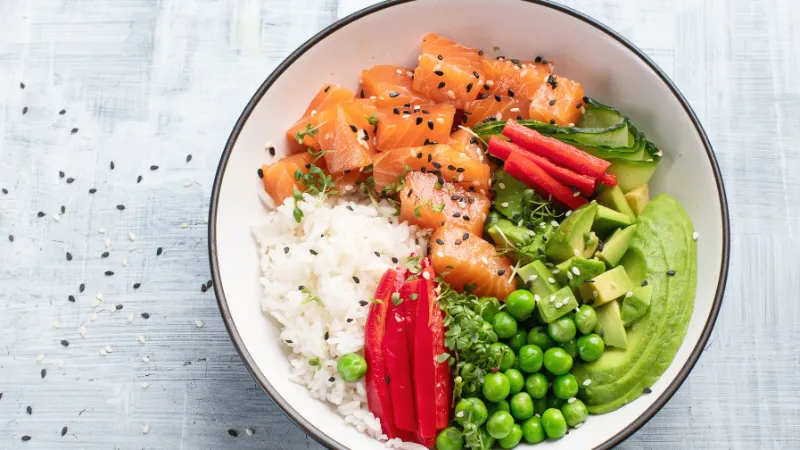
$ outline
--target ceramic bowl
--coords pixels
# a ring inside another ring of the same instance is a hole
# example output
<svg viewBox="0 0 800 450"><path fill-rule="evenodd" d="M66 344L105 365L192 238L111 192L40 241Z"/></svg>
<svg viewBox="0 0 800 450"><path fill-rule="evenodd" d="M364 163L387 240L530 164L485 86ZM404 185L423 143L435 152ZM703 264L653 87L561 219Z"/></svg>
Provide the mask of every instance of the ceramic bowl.
<svg viewBox="0 0 800 450"><path fill-rule="evenodd" d="M697 361L712 330L721 302L727 273L729 250L728 212L721 176L710 144L695 114L673 83L641 50L599 22L565 7L541 1L501 0L402 0L382 3L358 12L326 28L295 51L264 81L239 118L224 150L214 184L210 211L209 248L215 290L222 314L233 341L250 371L273 400L296 424L328 448L379 449L384 445L352 429L333 409L310 397L304 387L290 382L286 348L279 342L277 325L263 316L260 309L259 262L250 227L262 220L265 213L256 191L263 189L255 171L263 163L272 162L264 144L271 141L280 155L287 149L285 130L304 110L308 102L323 83L337 83L356 90L361 70L379 64L415 65L423 34L433 31L461 43L490 51L497 46L503 54L529 59L538 54L555 61L556 73L581 82L587 94L622 111L666 153L650 187L653 194L667 192L679 200L691 217L700 236L698 242L698 281L694 310L685 340L671 365L653 387L652 392L614 412L590 418L581 429L560 440L539 444L539 448L581 449L614 447L641 427L673 396ZM501 20L493 25L486 22L487 13Z"/></svg>

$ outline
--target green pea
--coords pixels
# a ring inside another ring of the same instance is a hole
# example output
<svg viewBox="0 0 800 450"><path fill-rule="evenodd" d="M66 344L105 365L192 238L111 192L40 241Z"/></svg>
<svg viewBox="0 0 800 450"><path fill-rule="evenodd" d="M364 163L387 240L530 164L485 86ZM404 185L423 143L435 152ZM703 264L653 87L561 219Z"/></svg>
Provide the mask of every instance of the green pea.
<svg viewBox="0 0 800 450"><path fill-rule="evenodd" d="M555 375L561 375L567 373L572 368L573 362L573 358L564 350L558 347L554 347L547 350L544 354L544 358L543 362L546 369Z"/></svg>
<svg viewBox="0 0 800 450"><path fill-rule="evenodd" d="M546 397L546 409L554 408L556 409L560 409L566 402L566 401L557 397L553 395L550 395Z"/></svg>
<svg viewBox="0 0 800 450"><path fill-rule="evenodd" d="M574 376L569 373L557 376L553 381L552 389L555 396L562 399L566 400L576 396L578 392L578 384Z"/></svg>
<svg viewBox="0 0 800 450"><path fill-rule="evenodd" d="M529 317L535 308L536 303L533 295L529 290L520 289L512 292L506 299L506 311L517 319L523 320Z"/></svg>
<svg viewBox="0 0 800 450"><path fill-rule="evenodd" d="M525 383L525 377L520 371L516 369L510 368L504 372L509 381L510 385L510 395L516 394L522 391L524 387Z"/></svg>
<svg viewBox="0 0 800 450"><path fill-rule="evenodd" d="M525 441L531 444L538 444L546 439L545 432L540 417L533 417L523 422L521 427Z"/></svg>
<svg viewBox="0 0 800 450"><path fill-rule="evenodd" d="M490 436L496 439L502 439L510 434L514 424L514 419L510 413L503 411L499 411L489 417L489 418L486 424L486 428Z"/></svg>
<svg viewBox="0 0 800 450"><path fill-rule="evenodd" d="M479 313L484 320L491 323L493 318L499 311L500 304L498 299L493 297L482 297L478 299L480 305L478 309Z"/></svg>
<svg viewBox="0 0 800 450"><path fill-rule="evenodd" d="M456 427L449 427L442 430L436 437L436 450L461 450L463 447L464 441L462 433Z"/></svg>
<svg viewBox="0 0 800 450"><path fill-rule="evenodd" d="M548 326L548 333L552 339L559 343L563 343L575 338L576 334L576 327L574 321L568 317L561 317L552 322Z"/></svg>
<svg viewBox="0 0 800 450"><path fill-rule="evenodd" d="M495 439L489 434L485 426L481 426L479 431L480 445L480 450L489 450L493 448L495 443Z"/></svg>
<svg viewBox="0 0 800 450"><path fill-rule="evenodd" d="M500 311L494 316L492 323L494 330L498 337L502 339L507 339L511 337L516 333L518 326L516 319L508 313L504 311Z"/></svg>
<svg viewBox="0 0 800 450"><path fill-rule="evenodd" d="M510 348L517 353L522 346L526 345L527 341L527 331L523 329L518 329L516 333L508 340L508 344Z"/></svg>
<svg viewBox="0 0 800 450"><path fill-rule="evenodd" d="M536 326L528 333L527 340L527 344L531 345L535 345L544 351L554 346L555 344L554 342L547 332L547 327L543 326Z"/></svg>
<svg viewBox="0 0 800 450"><path fill-rule="evenodd" d="M520 442L523 436L523 434L521 426L517 424L514 424L510 433L505 437L497 441L501 447L505 449L510 449L516 447Z"/></svg>
<svg viewBox="0 0 800 450"><path fill-rule="evenodd" d="M353 382L357 381L363 377L367 370L367 363L364 358L357 354L353 353L347 353L340 358L337 363L337 371L343 380L349 382Z"/></svg>
<svg viewBox="0 0 800 450"><path fill-rule="evenodd" d="M575 323L579 331L583 334L588 334L597 327L598 319L595 310L589 305L582 305L579 310L575 315Z"/></svg>
<svg viewBox="0 0 800 450"><path fill-rule="evenodd" d="M481 425L487 420L488 412L486 407L482 400L476 397L470 397L468 398L462 398L457 404L455 408L455 418L458 423L463 426L468 421L477 425Z"/></svg>
<svg viewBox="0 0 800 450"><path fill-rule="evenodd" d="M582 360L589 362L597 360L603 354L605 347L603 339L598 335L594 333L587 334L578 338L577 343L578 354Z"/></svg>
<svg viewBox="0 0 800 450"><path fill-rule="evenodd" d="M567 431L567 424L561 411L552 407L551 409L546 410L542 416L542 422L545 432L550 439L558 439L564 436Z"/></svg>
<svg viewBox="0 0 800 450"><path fill-rule="evenodd" d="M532 398L536 399L540 399L545 397L547 393L549 383L547 379L543 374L539 373L535 373L528 376L525 381L525 390Z"/></svg>
<svg viewBox="0 0 800 450"><path fill-rule="evenodd" d="M499 368L501 371L505 371L513 366L516 359L516 357L512 349L508 345L498 342L496 342L490 345L490 351L495 355L500 356L500 361Z"/></svg>
<svg viewBox="0 0 800 450"><path fill-rule="evenodd" d="M487 408L488 410L488 415L490 416L498 411L503 411L510 412L510 405L508 401L504 399L497 402L488 402Z"/></svg>
<svg viewBox="0 0 800 450"><path fill-rule="evenodd" d="M497 402L506 398L510 392L510 383L507 377L502 373L498 372L496 373L492 373L485 375L483 384L482 385L482 393L487 400Z"/></svg>
<svg viewBox="0 0 800 450"><path fill-rule="evenodd" d="M548 407L547 402L547 398L545 397L543 398L535 398L533 399L534 409L534 414L537 415L541 416L541 415Z"/></svg>
<svg viewBox="0 0 800 450"><path fill-rule="evenodd" d="M573 427L586 421L588 417L588 409L584 403L579 399L575 399L572 403L567 403L562 406L561 410L567 424L571 427Z"/></svg>
<svg viewBox="0 0 800 450"><path fill-rule="evenodd" d="M533 402L531 396L525 392L519 392L512 397L510 402L511 414L516 420L525 420L533 416L534 412Z"/></svg>
<svg viewBox="0 0 800 450"><path fill-rule="evenodd" d="M519 358L520 368L523 372L532 373L539 371L541 369L543 362L543 352L537 345L524 345L519 352Z"/></svg>
<svg viewBox="0 0 800 450"><path fill-rule="evenodd" d="M560 344L560 347L566 351L573 359L578 356L577 343L575 339L570 340L570 341Z"/></svg>

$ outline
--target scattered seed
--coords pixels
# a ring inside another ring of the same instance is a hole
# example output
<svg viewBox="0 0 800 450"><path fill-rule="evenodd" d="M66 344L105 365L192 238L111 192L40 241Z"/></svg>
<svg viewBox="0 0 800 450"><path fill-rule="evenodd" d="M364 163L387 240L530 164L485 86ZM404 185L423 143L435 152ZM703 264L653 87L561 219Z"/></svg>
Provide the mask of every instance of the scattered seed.
<svg viewBox="0 0 800 450"><path fill-rule="evenodd" d="M45 378L47 374L47 370L46 369L42 369L41 368L40 375L43 380Z"/></svg>
<svg viewBox="0 0 800 450"><path fill-rule="evenodd" d="M648 394L652 393L652 390L649 388L644 388L643 391L644 394Z"/></svg>
<svg viewBox="0 0 800 450"><path fill-rule="evenodd" d="M113 276L114 274L114 272L112 271L106 271L104 272L106 276Z"/></svg>
<svg viewBox="0 0 800 450"><path fill-rule="evenodd" d="M159 166L157 165L151 165L150 168L151 171L154 171L159 169Z"/></svg>
<svg viewBox="0 0 800 450"><path fill-rule="evenodd" d="M116 304L118 305L115 305L115 309L118 310L122 310L124 306L125 305L120 304Z"/></svg>
<svg viewBox="0 0 800 450"><path fill-rule="evenodd" d="M66 259L67 261L71 261L73 258L72 254L70 252L66 252Z"/></svg>
<svg viewBox="0 0 800 450"><path fill-rule="evenodd" d="M76 300L74 296L73 295L69 295L68 297L68 301L69 301L74 303Z"/></svg>
<svg viewBox="0 0 800 450"><path fill-rule="evenodd" d="M133 289L138 289L141 285L142 284L138 283L139 282L133 284Z"/></svg>
<svg viewBox="0 0 800 450"><path fill-rule="evenodd" d="M194 322L197 328L202 328L204 326L204 322L201 320L197 320Z"/></svg>
<svg viewBox="0 0 800 450"><path fill-rule="evenodd" d="M22 436L21 440L24 442L30 441L31 440L31 436L25 435L23 436Z"/></svg>
<svg viewBox="0 0 800 450"><path fill-rule="evenodd" d="M26 411L28 415L32 415L32 408L31 406L27 406L26 409Z"/></svg>
<svg viewBox="0 0 800 450"><path fill-rule="evenodd" d="M45 216L45 213L41 211L40 210L37 214L38 217L40 218Z"/></svg>
<svg viewBox="0 0 800 450"><path fill-rule="evenodd" d="M358 284L360 283L360 279L356 276L353 276L352 278L355 283Z"/></svg>
<svg viewBox="0 0 800 450"><path fill-rule="evenodd" d="M68 427L66 426L64 426L61 431L61 435L62 437L65 436L68 430Z"/></svg>
<svg viewBox="0 0 800 450"><path fill-rule="evenodd" d="M676 271L674 270L669 270L665 273L669 276L674 276L676 273Z"/></svg>
<svg viewBox="0 0 800 450"><path fill-rule="evenodd" d="M63 115L66 114L66 110L64 109L60 110L58 113L59 115Z"/></svg>
<svg viewBox="0 0 800 450"><path fill-rule="evenodd" d="M237 431L233 429L229 429L228 432L229 435L233 437L238 437L238 433Z"/></svg>
<svg viewBox="0 0 800 450"><path fill-rule="evenodd" d="M120 204L115 207L120 211L125 210L125 206L122 204Z"/></svg>
<svg viewBox="0 0 800 450"><path fill-rule="evenodd" d="M91 194L97 193L95 192L98 191L94 188L90 188L88 192Z"/></svg>
<svg viewBox="0 0 800 450"><path fill-rule="evenodd" d="M80 130L77 128L72 128L70 132L71 134L75 134Z"/></svg>
<svg viewBox="0 0 800 450"><path fill-rule="evenodd" d="M141 182L143 179L143 178L140 174L137 178L137 184Z"/></svg>
<svg viewBox="0 0 800 450"><path fill-rule="evenodd" d="M13 235L9 235L8 238L8 239L10 242L14 242L14 237Z"/></svg>
<svg viewBox="0 0 800 450"><path fill-rule="evenodd" d="M150 314L146 312L145 312L141 314L141 317L145 319L149 319L150 318Z"/></svg>
<svg viewBox="0 0 800 450"><path fill-rule="evenodd" d="M60 342L62 346L67 347L69 347L69 342L66 340L61 340Z"/></svg>
<svg viewBox="0 0 800 450"><path fill-rule="evenodd" d="M207 288L205 284L201 284L201 292L205 293L207 290Z"/></svg>
<svg viewBox="0 0 800 450"><path fill-rule="evenodd" d="M149 424L145 424L144 426L143 424L142 433L144 434L148 434L150 430L150 428Z"/></svg>
<svg viewBox="0 0 800 450"><path fill-rule="evenodd" d="M20 85L20 89L25 89L25 84L22 82L20 82L19 87Z"/></svg>

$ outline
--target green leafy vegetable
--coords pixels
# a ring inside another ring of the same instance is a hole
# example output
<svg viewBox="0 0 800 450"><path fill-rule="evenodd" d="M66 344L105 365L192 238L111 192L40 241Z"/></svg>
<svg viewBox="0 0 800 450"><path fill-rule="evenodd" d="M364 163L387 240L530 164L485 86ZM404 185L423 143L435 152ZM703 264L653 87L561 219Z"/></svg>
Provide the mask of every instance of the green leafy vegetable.
<svg viewBox="0 0 800 450"><path fill-rule="evenodd" d="M319 133L319 128L322 124L318 124L315 128L311 123L307 123L304 130L297 132L295 136L298 143L302 144L305 137L307 136L312 137Z"/></svg>
<svg viewBox="0 0 800 450"><path fill-rule="evenodd" d="M376 112L369 116L364 116L367 120L370 125L375 125L379 122L378 121L377 113Z"/></svg>

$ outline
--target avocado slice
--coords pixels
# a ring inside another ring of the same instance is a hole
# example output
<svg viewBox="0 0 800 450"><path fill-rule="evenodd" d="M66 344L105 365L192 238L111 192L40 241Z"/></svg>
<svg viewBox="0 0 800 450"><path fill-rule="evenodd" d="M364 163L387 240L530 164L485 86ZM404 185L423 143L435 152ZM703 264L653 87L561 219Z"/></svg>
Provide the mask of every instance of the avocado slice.
<svg viewBox="0 0 800 450"><path fill-rule="evenodd" d="M635 220L636 216L625 198L623 193L619 186L614 186L612 187L606 187L603 191L597 198L598 203L620 213L627 215L631 220Z"/></svg>
<svg viewBox="0 0 800 450"><path fill-rule="evenodd" d="M566 286L547 296L537 300L536 304L537 310L543 322L549 323L567 314L578 307L578 303L571 289Z"/></svg>
<svg viewBox="0 0 800 450"><path fill-rule="evenodd" d="M603 262L593 259L588 259L582 256L576 256L563 262L556 266L557 272L554 276L557 282L563 285L567 285L576 292L584 284L585 280L589 280L602 273L607 269Z"/></svg>
<svg viewBox="0 0 800 450"><path fill-rule="evenodd" d="M623 349L627 348L628 344L627 333L623 324L619 302L617 301L612 301L595 308L598 320L598 323L594 331L602 337L605 345Z"/></svg>
<svg viewBox="0 0 800 450"><path fill-rule="evenodd" d="M609 157L607 161L612 163L608 169L608 173L616 174L617 179L617 185L624 193L632 190L637 187L648 183L654 174L659 164L660 158L654 158L646 152L642 152L639 158L648 158L643 160L633 160L625 158Z"/></svg>
<svg viewBox="0 0 800 450"><path fill-rule="evenodd" d="M633 291L622 300L621 316L625 327L629 327L634 322L638 319L643 316L650 304L652 293L652 286L648 284L648 285L636 287Z"/></svg>
<svg viewBox="0 0 800 450"><path fill-rule="evenodd" d="M624 295L633 290L634 285L628 276L623 266L618 266L595 277L593 282L584 283L580 286L579 291L581 297L585 302L590 304L595 307L612 301Z"/></svg>
<svg viewBox="0 0 800 450"><path fill-rule="evenodd" d="M644 184L624 194L624 196L631 208L637 216L642 212L649 202L649 185Z"/></svg>
<svg viewBox="0 0 800 450"><path fill-rule="evenodd" d="M572 372L580 385L588 378L592 383L578 393L592 414L603 414L617 409L641 396L644 388L652 386L671 363L680 346L687 331L693 308L697 277L697 263L696 244L692 238L694 230L690 220L679 203L666 194L653 198L639 217L637 231L621 263L637 285L646 280L652 288L651 302L644 315L630 326L627 333L628 345L626 349L608 348L599 359L591 363L577 362ZM675 270L675 276L666 276L666 270Z"/></svg>
<svg viewBox="0 0 800 450"><path fill-rule="evenodd" d="M620 228L624 228L632 224L635 220L624 214L601 205L598 205L597 211L592 228L595 232L603 236L608 236L616 230Z"/></svg>
<svg viewBox="0 0 800 450"><path fill-rule="evenodd" d="M585 249L585 244L584 235L589 232L595 217L598 206L595 201L583 206L576 210L559 225L548 240L545 248L545 252L548 258L557 263L561 262L576 255L580 255Z"/></svg>
<svg viewBox="0 0 800 450"><path fill-rule="evenodd" d="M627 251L638 225L634 224L623 229L619 229L605 242L603 250L595 255L610 268L616 267L619 262Z"/></svg>
<svg viewBox="0 0 800 450"><path fill-rule="evenodd" d="M495 172L495 180L493 185L495 192L495 197L492 203L493 208L508 219L517 220L523 213L527 204L533 196L533 191L528 188L524 183L508 174L508 173L501 169Z"/></svg>
<svg viewBox="0 0 800 450"><path fill-rule="evenodd" d="M515 250L528 244L533 238L535 233L527 228L519 227L509 220L502 217L494 211L489 216L485 225L485 229L493 241L498 251L502 252Z"/></svg>
<svg viewBox="0 0 800 450"><path fill-rule="evenodd" d="M555 279L550 271L543 262L537 260L518 269L517 274L520 278L530 289L537 298L547 298L559 289Z"/></svg>
<svg viewBox="0 0 800 450"><path fill-rule="evenodd" d="M593 231L585 235L585 248L582 254L583 258L592 258L594 255L599 245L599 239L596 233Z"/></svg>

